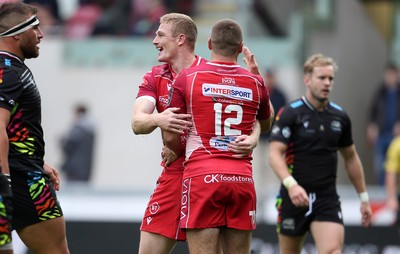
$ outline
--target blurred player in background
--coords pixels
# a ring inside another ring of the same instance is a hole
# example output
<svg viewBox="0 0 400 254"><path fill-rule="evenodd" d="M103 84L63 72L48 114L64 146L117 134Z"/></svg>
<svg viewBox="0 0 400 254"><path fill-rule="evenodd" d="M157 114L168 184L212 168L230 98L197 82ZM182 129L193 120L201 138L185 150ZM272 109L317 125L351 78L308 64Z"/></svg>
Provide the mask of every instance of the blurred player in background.
<svg viewBox="0 0 400 254"><path fill-rule="evenodd" d="M343 221L339 198L336 189L336 181L338 157L337 152L341 153L347 173L360 198L360 208L363 226L366 227L370 224L372 213L365 184L363 168L352 139L351 122L348 116L341 107L329 101L329 96L333 86L334 76L338 66L331 58L316 54L308 58L304 65L304 82L306 86L306 95L286 106L277 113L275 123L272 127L270 141L270 164L282 183L277 201L278 215L278 221L277 228L280 250L282 254L300 253L307 231L310 231L315 241L319 253L341 253L344 240L344 230Z"/></svg>

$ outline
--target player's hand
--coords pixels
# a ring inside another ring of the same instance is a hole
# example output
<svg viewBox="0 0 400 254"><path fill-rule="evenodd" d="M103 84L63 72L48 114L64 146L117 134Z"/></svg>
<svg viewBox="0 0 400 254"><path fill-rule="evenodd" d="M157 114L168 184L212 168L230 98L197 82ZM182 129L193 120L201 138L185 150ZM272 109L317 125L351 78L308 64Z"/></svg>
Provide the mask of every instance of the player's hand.
<svg viewBox="0 0 400 254"><path fill-rule="evenodd" d="M247 67L250 72L257 75L261 75L260 74L257 62L254 55L249 49L247 46L243 46L243 51L244 56L243 60Z"/></svg>
<svg viewBox="0 0 400 254"><path fill-rule="evenodd" d="M369 202L362 202L361 204L361 208L360 208L362 219L361 223L363 227L367 227L371 224L372 214L372 210Z"/></svg>
<svg viewBox="0 0 400 254"><path fill-rule="evenodd" d="M164 163L165 166L168 166L179 158L178 154L177 156L172 150L171 151L168 147L164 146L161 153Z"/></svg>
<svg viewBox="0 0 400 254"><path fill-rule="evenodd" d="M44 171L49 177L55 189L55 190L59 191L60 189L60 180L58 171L53 167L45 162L43 166Z"/></svg>
<svg viewBox="0 0 400 254"><path fill-rule="evenodd" d="M309 206L309 199L307 193L304 189L304 188L297 184L289 188L288 192L291 200L294 205L299 207L308 206Z"/></svg>
<svg viewBox="0 0 400 254"><path fill-rule="evenodd" d="M191 119L191 115L189 114L179 114L175 113L178 112L179 108L169 108L158 114L159 120L159 127L164 130L167 131L180 134L184 134L192 125Z"/></svg>
<svg viewBox="0 0 400 254"><path fill-rule="evenodd" d="M228 145L228 151L235 153L231 156L238 158L243 158L248 156L252 153L253 149L257 146L258 142L257 136L257 138L250 135L242 135L237 137L234 141L231 141Z"/></svg>

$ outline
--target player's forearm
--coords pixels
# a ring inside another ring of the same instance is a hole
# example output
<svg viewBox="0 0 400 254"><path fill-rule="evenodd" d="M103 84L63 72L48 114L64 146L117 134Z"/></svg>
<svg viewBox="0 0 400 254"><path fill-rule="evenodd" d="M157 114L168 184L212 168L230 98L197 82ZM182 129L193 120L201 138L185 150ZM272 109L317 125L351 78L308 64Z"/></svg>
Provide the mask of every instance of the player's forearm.
<svg viewBox="0 0 400 254"><path fill-rule="evenodd" d="M269 161L270 165L274 172L279 178L282 181L287 177L291 175L287 167L287 165L282 156L281 152L270 149Z"/></svg>
<svg viewBox="0 0 400 254"><path fill-rule="evenodd" d="M360 160L357 154L348 159L345 159L345 168L347 172L347 174L354 187L358 193L366 192L366 189L365 180L363 168Z"/></svg>
<svg viewBox="0 0 400 254"><path fill-rule="evenodd" d="M131 125L133 131L136 135L141 134L148 134L152 132L158 127L157 118L157 113L153 113L149 114L145 113L137 113L132 116Z"/></svg>
<svg viewBox="0 0 400 254"><path fill-rule="evenodd" d="M1 133L0 131L0 162L1 172L5 174L10 174L9 169L8 160L9 146L9 142L8 137L6 131L2 131Z"/></svg>
<svg viewBox="0 0 400 254"><path fill-rule="evenodd" d="M386 172L385 185L386 190L388 199L397 199L397 182L396 175L398 175L394 172Z"/></svg>
<svg viewBox="0 0 400 254"><path fill-rule="evenodd" d="M256 138L258 140L261 133L261 125L259 120L255 120L257 121L254 124L253 129L250 135L251 136L254 138Z"/></svg>
<svg viewBox="0 0 400 254"><path fill-rule="evenodd" d="M169 149L177 156L178 156L181 154L183 147L182 148L181 138L179 134L178 134L163 130L162 133L162 137L164 145Z"/></svg>
<svg viewBox="0 0 400 254"><path fill-rule="evenodd" d="M265 120L260 123L261 125L261 131L262 133L266 133L269 132L272 126L274 120L275 114L274 109L271 102L269 102L271 113L268 119Z"/></svg>

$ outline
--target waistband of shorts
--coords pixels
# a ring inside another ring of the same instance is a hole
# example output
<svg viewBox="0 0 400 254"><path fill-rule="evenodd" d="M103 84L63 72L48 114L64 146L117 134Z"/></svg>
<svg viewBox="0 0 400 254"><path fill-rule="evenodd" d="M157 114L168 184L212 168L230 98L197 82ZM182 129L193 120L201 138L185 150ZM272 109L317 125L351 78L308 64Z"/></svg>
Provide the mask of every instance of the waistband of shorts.
<svg viewBox="0 0 400 254"><path fill-rule="evenodd" d="M221 173L211 173L209 174L200 175L194 176L189 178L202 178L207 182L213 182L242 183L246 183L253 184L254 182L253 177L244 175L229 174ZM189 179L188 178L184 178L187 179Z"/></svg>
<svg viewBox="0 0 400 254"><path fill-rule="evenodd" d="M9 161L18 162L33 163L37 164L44 165L44 160L42 158L32 157L28 157L17 155L9 155Z"/></svg>

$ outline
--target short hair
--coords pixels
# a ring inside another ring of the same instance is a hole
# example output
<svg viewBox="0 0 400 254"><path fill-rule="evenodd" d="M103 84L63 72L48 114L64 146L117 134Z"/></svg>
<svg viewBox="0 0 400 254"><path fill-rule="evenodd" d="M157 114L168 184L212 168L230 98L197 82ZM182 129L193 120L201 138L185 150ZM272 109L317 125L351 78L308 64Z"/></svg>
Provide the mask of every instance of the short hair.
<svg viewBox="0 0 400 254"><path fill-rule="evenodd" d="M38 11L39 10L35 7L31 5L19 2L7 2L0 5L0 33L4 32L26 20L31 15L36 15Z"/></svg>
<svg viewBox="0 0 400 254"><path fill-rule="evenodd" d="M160 24L163 23L170 24L172 25L171 30L172 28L172 36L176 37L180 34L184 34L189 43L189 45L194 51L198 33L197 27L192 18L187 15L179 13L169 13L160 17Z"/></svg>
<svg viewBox="0 0 400 254"><path fill-rule="evenodd" d="M311 55L306 61L303 68L304 74L311 74L313 71L315 67L319 67L332 66L334 69L335 72L338 68L337 64L336 64L332 58L325 56L322 54L313 54L315 55Z"/></svg>
<svg viewBox="0 0 400 254"><path fill-rule="evenodd" d="M222 19L215 24L212 29L211 39L211 43L214 53L224 56L229 56L233 55L238 52L239 47L243 41L242 31L238 23L230 19Z"/></svg>

